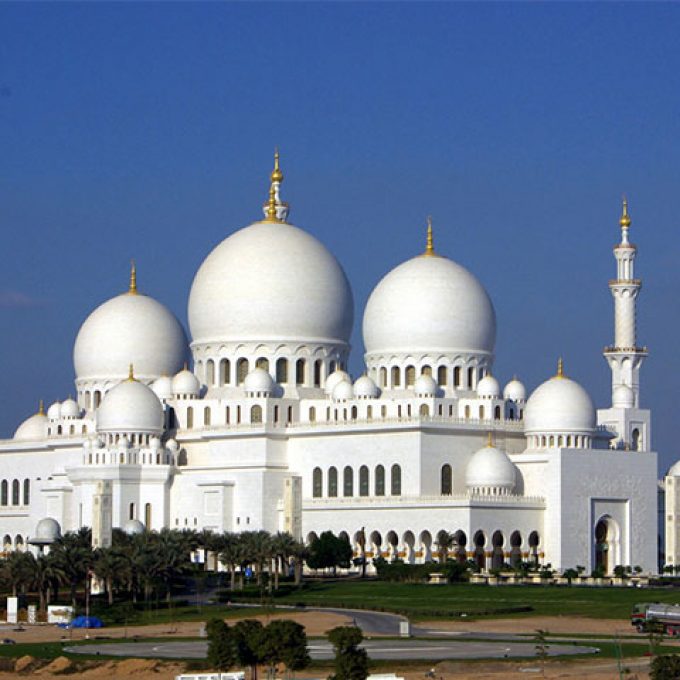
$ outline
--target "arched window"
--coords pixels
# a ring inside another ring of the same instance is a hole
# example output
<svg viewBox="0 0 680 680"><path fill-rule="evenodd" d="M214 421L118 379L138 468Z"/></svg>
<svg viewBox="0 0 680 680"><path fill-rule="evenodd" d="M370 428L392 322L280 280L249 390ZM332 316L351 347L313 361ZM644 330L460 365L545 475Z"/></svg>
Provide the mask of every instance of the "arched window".
<svg viewBox="0 0 680 680"><path fill-rule="evenodd" d="M230 408L231 407L227 406L225 408L225 422L228 426L230 423Z"/></svg>
<svg viewBox="0 0 680 680"><path fill-rule="evenodd" d="M286 358L279 358L276 363L276 383L283 384L288 382L288 362Z"/></svg>
<svg viewBox="0 0 680 680"><path fill-rule="evenodd" d="M3 479L0 488L0 506L8 506L8 481Z"/></svg>
<svg viewBox="0 0 680 680"><path fill-rule="evenodd" d="M262 423L262 407L259 405L255 405L251 407L250 417L251 423Z"/></svg>
<svg viewBox="0 0 680 680"><path fill-rule="evenodd" d="M239 404L236 409L236 423L239 424L241 423L241 407Z"/></svg>
<svg viewBox="0 0 680 680"><path fill-rule="evenodd" d="M397 496L401 495L401 468L398 464L394 464L391 469L391 495Z"/></svg>
<svg viewBox="0 0 680 680"><path fill-rule="evenodd" d="M321 383L322 360L319 359L314 362L314 387L320 387Z"/></svg>
<svg viewBox="0 0 680 680"><path fill-rule="evenodd" d="M464 409L464 415L465 419L469 419L471 414L470 406L468 405L466 405Z"/></svg>
<svg viewBox="0 0 680 680"><path fill-rule="evenodd" d="M293 420L293 407L289 406L287 410L287 424L291 424Z"/></svg>
<svg viewBox="0 0 680 680"><path fill-rule="evenodd" d="M249 363L246 358L242 358L237 361L237 385L242 384L249 371Z"/></svg>
<svg viewBox="0 0 680 680"><path fill-rule="evenodd" d="M368 406L367 409L367 419L370 420L372 419L373 413L373 408L372 406Z"/></svg>
<svg viewBox="0 0 680 680"><path fill-rule="evenodd" d="M16 478L12 483L12 505L20 505L20 483Z"/></svg>
<svg viewBox="0 0 680 680"><path fill-rule="evenodd" d="M479 419L482 420L485 418L485 408L483 405L479 407Z"/></svg>
<svg viewBox="0 0 680 680"><path fill-rule="evenodd" d="M129 520L131 520L135 519L135 504L130 502L129 507L129 517L128 515Z"/></svg>
<svg viewBox="0 0 680 680"><path fill-rule="evenodd" d="M298 359L296 363L296 384L304 384L305 380L305 363L306 363L304 359Z"/></svg>
<svg viewBox="0 0 680 680"><path fill-rule="evenodd" d="M636 428L632 432L632 450L639 451L641 447L640 430Z"/></svg>
<svg viewBox="0 0 680 680"><path fill-rule="evenodd" d="M441 495L452 495L452 468L450 464L444 464L441 469Z"/></svg>
<svg viewBox="0 0 680 680"><path fill-rule="evenodd" d="M27 506L30 504L30 479L25 479L23 483L23 504Z"/></svg>
<svg viewBox="0 0 680 680"><path fill-rule="evenodd" d="M204 426L210 426L211 422L211 411L210 407L206 407L204 410L203 415L203 422Z"/></svg>
<svg viewBox="0 0 680 680"><path fill-rule="evenodd" d="M468 368L467 377L467 387L471 389L474 387L474 378L475 372L473 367L469 367L471 368Z"/></svg>
<svg viewBox="0 0 680 680"><path fill-rule="evenodd" d="M358 416L358 410L356 406L352 406L351 411L351 418L352 420L356 420Z"/></svg>
<svg viewBox="0 0 680 680"><path fill-rule="evenodd" d="M428 417L429 415L429 406L426 404L421 404L420 408L419 409L419 413L421 417Z"/></svg>
<svg viewBox="0 0 680 680"><path fill-rule="evenodd" d="M230 363L229 359L224 358L220 360L219 369L219 383L222 385L230 383Z"/></svg>
<svg viewBox="0 0 680 680"><path fill-rule="evenodd" d="M359 474L359 496L369 496L369 470L367 466L364 465L360 467Z"/></svg>
<svg viewBox="0 0 680 680"><path fill-rule="evenodd" d="M494 417L496 420L500 420L501 418L501 410L500 406L496 406L494 410Z"/></svg>
<svg viewBox="0 0 680 680"><path fill-rule="evenodd" d="M446 386L447 382L448 374L446 366L439 366L437 372L437 381L439 386Z"/></svg>
<svg viewBox="0 0 680 680"><path fill-rule="evenodd" d="M187 429L189 429L193 428L194 424L193 413L193 407L188 407L187 410L187 426L186 424Z"/></svg>
<svg viewBox="0 0 680 680"><path fill-rule="evenodd" d="M416 376L415 367L413 366L407 366L405 373L405 383L407 387L414 385Z"/></svg>
<svg viewBox="0 0 680 680"><path fill-rule="evenodd" d="M316 420L316 411L315 407L310 407L309 412L309 421L311 422L315 422Z"/></svg>
<svg viewBox="0 0 680 680"><path fill-rule="evenodd" d="M387 370L385 367L381 367L379 373L379 377L380 387L384 387L383 388L387 386Z"/></svg>
<svg viewBox="0 0 680 680"><path fill-rule="evenodd" d="M461 384L461 368L457 365L454 369L454 386L459 387Z"/></svg>
<svg viewBox="0 0 680 680"><path fill-rule="evenodd" d="M313 470L313 478L312 483L313 485L312 494L314 498L320 498L322 495L323 481L321 468L317 467Z"/></svg>
<svg viewBox="0 0 680 680"><path fill-rule="evenodd" d="M328 497L337 497L338 493L338 488L337 469L334 467L330 467L328 473Z"/></svg>
<svg viewBox="0 0 680 680"><path fill-rule="evenodd" d="M213 385L215 381L215 377L214 362L211 358L206 363L206 384Z"/></svg>
<svg viewBox="0 0 680 680"><path fill-rule="evenodd" d="M378 465L375 470L375 496L385 496L385 471L384 466Z"/></svg>
<svg viewBox="0 0 680 680"><path fill-rule="evenodd" d="M391 383L394 388L400 386L400 371L399 367L394 366L391 370Z"/></svg>
<svg viewBox="0 0 680 680"><path fill-rule="evenodd" d="M94 408L98 408L101 402L101 392L97 390L97 391L94 392Z"/></svg>
<svg viewBox="0 0 680 680"><path fill-rule="evenodd" d="M428 365L424 365L421 370L421 374L424 375L432 376L432 367Z"/></svg>
<svg viewBox="0 0 680 680"><path fill-rule="evenodd" d="M348 497L353 496L353 469L349 466L345 466L343 473L343 496Z"/></svg>
<svg viewBox="0 0 680 680"><path fill-rule="evenodd" d="M152 507L150 503L145 503L145 525L148 530L150 530L152 525Z"/></svg>
<svg viewBox="0 0 680 680"><path fill-rule="evenodd" d="M259 368L267 372L269 371L269 362L267 358L263 357L260 357L256 359L256 368Z"/></svg>

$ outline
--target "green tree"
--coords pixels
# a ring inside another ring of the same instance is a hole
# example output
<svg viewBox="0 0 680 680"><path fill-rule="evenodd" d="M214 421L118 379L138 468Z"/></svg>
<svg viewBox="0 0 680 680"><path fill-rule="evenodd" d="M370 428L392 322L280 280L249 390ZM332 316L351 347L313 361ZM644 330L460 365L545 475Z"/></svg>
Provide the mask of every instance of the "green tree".
<svg viewBox="0 0 680 680"><path fill-rule="evenodd" d="M239 665L250 667L252 680L257 680L257 673L258 665L262 662L263 652L263 648L264 628L259 621L251 619L248 619L237 622L233 628L236 652L236 657Z"/></svg>
<svg viewBox="0 0 680 680"><path fill-rule="evenodd" d="M652 660L650 670L650 680L677 680L680 676L680 656L674 654L669 655L658 656Z"/></svg>
<svg viewBox="0 0 680 680"><path fill-rule="evenodd" d="M358 647L363 639L362 631L357 627L346 626L333 628L328 634L328 638L334 648L335 656L335 673L330 680L365 680L368 676L368 656L366 650Z"/></svg>
<svg viewBox="0 0 680 680"><path fill-rule="evenodd" d="M208 650L207 657L209 664L218 671L222 672L227 671L235 665L237 660L236 642L234 632L222 619L214 618L209 621L206 626L206 630L208 638Z"/></svg>
<svg viewBox="0 0 680 680"><path fill-rule="evenodd" d="M230 570L230 588L233 593L236 586L236 577L237 569L241 564L244 558L243 544L238 534L231 532L226 532L219 537L219 561Z"/></svg>
<svg viewBox="0 0 680 680"><path fill-rule="evenodd" d="M7 584L11 590L12 596L16 597L19 591L24 592L31 582L33 568L31 562L32 555L30 553L16 552L12 552L3 560L2 565L3 579Z"/></svg>
<svg viewBox="0 0 680 680"><path fill-rule="evenodd" d="M274 620L264 630L261 645L261 660L269 666L272 675L276 664L284 663L288 671L295 671L305 669L311 662L307 648L307 637L303 626L291 620Z"/></svg>
<svg viewBox="0 0 680 680"><path fill-rule="evenodd" d="M309 555L307 559L308 566L313 569L319 569L332 568L334 573L337 567L348 568L352 557L352 550L351 546L347 541L337 537L330 531L326 531L313 540L309 548Z"/></svg>
<svg viewBox="0 0 680 680"><path fill-rule="evenodd" d="M111 547L107 548L101 548L95 551L94 556L93 570L96 576L104 582L109 606L113 604L113 598L114 584L120 582L120 578L124 574L125 560L119 549Z"/></svg>
<svg viewBox="0 0 680 680"><path fill-rule="evenodd" d="M578 577L579 576L579 572L575 569L571 568L567 568L563 573L563 577L567 579L568 585L571 585L573 579Z"/></svg>
<svg viewBox="0 0 680 680"><path fill-rule="evenodd" d="M33 558L30 565L32 568L32 585L38 593L39 597L39 607L41 612L45 612L47 607L50 603L50 595L59 585L65 581L66 576L63 570L55 558L50 555L40 555L36 558Z"/></svg>
<svg viewBox="0 0 680 680"><path fill-rule="evenodd" d="M455 543L454 534L446 531L447 530L441 530L437 535L437 539L439 555L439 562L443 564L448 560L448 553Z"/></svg>

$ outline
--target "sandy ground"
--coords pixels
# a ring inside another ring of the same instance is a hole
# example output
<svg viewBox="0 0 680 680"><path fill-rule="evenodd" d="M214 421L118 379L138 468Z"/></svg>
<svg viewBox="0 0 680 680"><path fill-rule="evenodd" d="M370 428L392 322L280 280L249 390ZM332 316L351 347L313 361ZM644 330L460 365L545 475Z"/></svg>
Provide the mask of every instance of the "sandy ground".
<svg viewBox="0 0 680 680"><path fill-rule="evenodd" d="M4 665L0 680L8 680L20 677L36 677L48 680L67 677L74 677L95 680L116 680L130 676L131 680L171 680L186 668L181 663L139 659L130 659L113 662L80 662L76 673L72 662L62 657L48 664L26 658L14 672ZM463 622L431 622L430 626L455 631L531 634L538 628L554 634L566 634L575 633L596 635L631 634L632 630L627 620L596 620L583 618L557 616ZM425 680L427 672L434 668L434 678L444 680L516 680L542 676L540 664L532 661L502 663L489 661L470 664L447 662L400 669L397 664L390 668L382 667L379 672L395 672L410 680ZM547 661L544 677L574 680L612 680L620 677L614 660L587 659L569 662ZM176 637L197 636L202 623L197 622L171 625L166 624L142 627L108 628L98 632L109 637ZM291 618L304 625L311 636L321 635L334 626L351 623L350 617L314 612L287 612L276 615L255 617L265 622L277 618ZM69 634L53 626L27 626L24 632L18 633L5 626L0 626L0 636L27 642L55 641L70 638ZM648 680L648 659L642 658L623 662L630 672L626 677L630 680ZM330 671L323 673L297 673L299 679L325 677ZM86 631L73 631L73 639L84 639Z"/></svg>

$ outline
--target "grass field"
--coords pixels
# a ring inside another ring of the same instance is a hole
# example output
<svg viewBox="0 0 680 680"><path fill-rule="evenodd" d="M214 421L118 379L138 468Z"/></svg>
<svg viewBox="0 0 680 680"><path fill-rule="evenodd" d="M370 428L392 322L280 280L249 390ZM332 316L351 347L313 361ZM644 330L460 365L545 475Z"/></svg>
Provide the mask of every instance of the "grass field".
<svg viewBox="0 0 680 680"><path fill-rule="evenodd" d="M440 585L389 583L374 581L338 581L326 583L312 583L299 590L288 590L272 599L274 603L369 609L392 611L404 614L415 620L457 618L463 613L470 617L481 616L488 617L569 615L596 618L629 618L634 603L644 602L663 602L680 604L680 589L653 588L643 589L624 587L512 586L494 586L462 584ZM235 602L241 599L237 596L232 598Z"/></svg>

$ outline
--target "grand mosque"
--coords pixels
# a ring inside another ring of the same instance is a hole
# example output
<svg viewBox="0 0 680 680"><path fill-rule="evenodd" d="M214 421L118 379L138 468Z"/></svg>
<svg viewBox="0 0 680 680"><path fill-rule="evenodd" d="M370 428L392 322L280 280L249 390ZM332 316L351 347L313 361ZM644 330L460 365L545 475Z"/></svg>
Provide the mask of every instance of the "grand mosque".
<svg viewBox="0 0 680 680"><path fill-rule="evenodd" d="M282 174L277 153L263 219L233 232L211 251L195 275L187 303L190 338L172 313L138 286L134 265L128 288L94 309L78 331L73 352L76 396L46 406L20 424L12 438L0 441L0 532L5 550L41 550L61 533L89 525L102 544L113 526L130 531L168 527L238 532L248 530L287 531L304 542L329 529L348 540L358 555L417 562L437 559L441 530L454 535L450 557L475 560L483 570L527 559L561 570L579 565L611 572L616 565L639 566L646 572L657 572L657 456L652 449L650 412L641 406L639 373L648 351L637 343L635 313L641 283L633 273L637 249L629 239L631 222L625 200L614 250L616 276L608 283L614 300L615 340L603 353L611 371L611 404L597 410L585 389L569 377L569 364L556 359L556 371L529 395L518 377L501 386L493 371L496 322L493 302L474 274L436 249L430 223L424 250L384 275L372 291L363 314L364 373L354 378L346 371L354 316L352 289L341 265L316 237L289 222L289 205L281 199Z"/></svg>

